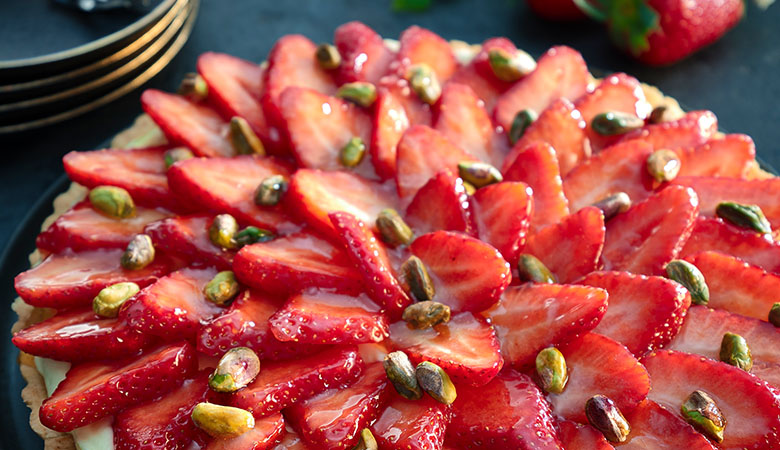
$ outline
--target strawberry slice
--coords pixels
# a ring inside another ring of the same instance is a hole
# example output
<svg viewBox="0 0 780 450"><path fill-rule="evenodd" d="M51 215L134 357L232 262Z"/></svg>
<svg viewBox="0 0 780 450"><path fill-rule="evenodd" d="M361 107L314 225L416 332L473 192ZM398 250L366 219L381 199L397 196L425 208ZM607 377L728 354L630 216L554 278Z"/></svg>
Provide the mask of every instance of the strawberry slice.
<svg viewBox="0 0 780 450"><path fill-rule="evenodd" d="M512 165L519 152L536 141L541 141L549 144L555 149L559 164L561 175L565 177L576 165L590 157L590 151L586 146L585 123L572 103L564 98L552 103L547 109L540 113L539 118L531 124L503 162L503 171L507 171Z"/></svg>
<svg viewBox="0 0 780 450"><path fill-rule="evenodd" d="M696 431L687 423L675 414L651 400L642 401L634 412L627 416L631 429L627 442L621 445L621 449L630 449L641 450L650 448L661 450L675 450L679 449L702 450L713 450L717 449L704 436Z"/></svg>
<svg viewBox="0 0 780 450"><path fill-rule="evenodd" d="M480 99L484 102L484 106L488 113L492 114L494 107L499 96L511 87L513 83L503 81L496 77L489 63L489 51L496 49L502 49L512 54L518 51L513 43L505 38L491 38L482 43L480 51L469 64L458 69L450 79L450 83L457 83L469 86Z"/></svg>
<svg viewBox="0 0 780 450"><path fill-rule="evenodd" d="M378 176L383 179L394 179L396 172L396 162L397 146L403 134L411 125L404 106L390 90L379 88L372 118L372 134L369 149L372 163Z"/></svg>
<svg viewBox="0 0 780 450"><path fill-rule="evenodd" d="M589 450L614 450L614 447L609 443L601 432L588 425L584 425L569 421L559 421L558 424L560 439L566 449Z"/></svg>
<svg viewBox="0 0 780 450"><path fill-rule="evenodd" d="M433 113L430 105L422 101L409 84L404 73L398 74L390 74L382 77L378 86L378 91L386 91L395 98L398 103L403 106L406 115L411 125L419 125L432 126L432 119ZM396 72L403 72L404 67L396 61L391 68L391 72L396 65L401 68L395 68Z"/></svg>
<svg viewBox="0 0 780 450"><path fill-rule="evenodd" d="M152 239L156 249L163 251L167 254L176 256L199 265L213 266L221 270L230 270L236 250L224 249L212 243L208 235L208 230L213 220L213 216L209 214L193 215L172 217L149 224L144 230Z"/></svg>
<svg viewBox="0 0 780 450"><path fill-rule="evenodd" d="M414 25L403 31L400 36L400 47L397 58L400 63L400 70L404 70L412 65L421 64L427 64L435 73L440 83L444 84L458 68L458 64L450 44L438 35L427 29Z"/></svg>
<svg viewBox="0 0 780 450"><path fill-rule="evenodd" d="M301 438L293 429L289 427L285 427L284 434L280 443L275 446L272 450L307 450L308 448L305 444Z"/></svg>
<svg viewBox="0 0 780 450"><path fill-rule="evenodd" d="M114 362L91 362L72 366L64 379L49 398L44 401L39 411L40 420L43 425L55 431L66 432L95 422L130 406L150 400L174 389L197 370L197 362L195 350L189 343L184 342L147 352L139 358Z"/></svg>
<svg viewBox="0 0 780 450"><path fill-rule="evenodd" d="M749 136L740 134L729 134L720 139L713 139L704 144L698 146L675 150L681 162L681 166L678 176L697 176L743 178L755 162L755 146L753 141Z"/></svg>
<svg viewBox="0 0 780 450"><path fill-rule="evenodd" d="M565 390L560 394L549 394L548 398L556 414L569 420L587 424L584 405L589 398L597 394L605 395L614 401L622 413L627 414L634 410L641 401L645 399L650 389L650 378L644 368L624 346L602 335L590 333L576 341L570 342L560 349L565 358L569 373L569 377Z"/></svg>
<svg viewBox="0 0 780 450"><path fill-rule="evenodd" d="M292 169L288 164L274 158L245 155L232 158L217 158L205 159L195 158L180 162L170 168L168 175L172 189L195 204L216 212L233 214L238 221L279 232L286 232L298 228L279 206L271 207L259 207L254 202L254 193L259 184L266 178L272 175L290 176Z"/></svg>
<svg viewBox="0 0 780 450"><path fill-rule="evenodd" d="M558 224L550 225L531 235L525 247L524 252L535 256L540 259L561 283L569 283L597 269L599 260L605 240L605 229L603 212L595 207L586 207L575 213L565 217Z"/></svg>
<svg viewBox="0 0 780 450"><path fill-rule="evenodd" d="M144 110L162 130L170 143L188 147L198 156L210 157L235 155L235 149L227 138L229 124L214 110L207 106L195 103L183 97L153 89L146 89L141 96L141 103Z"/></svg>
<svg viewBox="0 0 780 450"><path fill-rule="evenodd" d="M392 318L396 318L411 301L407 293L403 290L395 276L395 272L385 247L363 221L348 213L342 212L336 212L329 215L331 221L338 234L339 242L344 246L363 279L366 291L372 299L385 308L385 312Z"/></svg>
<svg viewBox="0 0 780 450"><path fill-rule="evenodd" d="M579 52L568 47L560 46L549 49L538 61L536 69L528 75L516 83L507 91L499 97L496 103L494 114L495 121L506 130L511 129L511 124L517 112L525 109L529 109L539 113L546 109L555 101L562 98L574 101L586 93L590 77L587 66Z"/></svg>
<svg viewBox="0 0 780 450"><path fill-rule="evenodd" d="M332 288L340 292L356 294L362 291L362 278L355 272L351 258L341 249L309 230L272 240L268 242L255 244L243 247L236 256L233 267L238 279L248 285L283 296L294 294L311 287Z"/></svg>
<svg viewBox="0 0 780 450"><path fill-rule="evenodd" d="M286 304L269 319L271 331L278 340L315 344L357 344L383 341L389 335L387 319L379 310L380 308L365 295L352 296L323 291L308 291L288 299Z"/></svg>
<svg viewBox="0 0 780 450"><path fill-rule="evenodd" d="M428 270L436 291L435 300L450 306L454 312L463 311L482 311L494 305L499 299L511 280L509 265L495 248L477 239L458 233L446 231L438 231L415 238L410 247L411 252L422 260Z"/></svg>
<svg viewBox="0 0 780 450"><path fill-rule="evenodd" d="M780 287L780 276L768 273L756 266L752 266L737 258L719 253L707 251L685 258L697 267L704 276L710 292L710 298L708 306L718 309L724 309L730 312L762 320L767 320L771 307L777 300L777 291Z"/></svg>
<svg viewBox="0 0 780 450"><path fill-rule="evenodd" d="M533 214L531 218L530 228L534 233L547 225L556 224L569 214L569 204L563 190L558 160L554 149L548 144L544 142L537 142L531 144L520 151L511 166L506 171L503 178L507 181L520 181L525 183L533 190Z"/></svg>
<svg viewBox="0 0 780 450"><path fill-rule="evenodd" d="M608 222L602 259L605 270L620 270L642 274L652 275L661 274L666 264L676 258L691 232L698 209L698 202L696 194L693 190L677 186L669 186L640 203L633 206L626 212L615 217Z"/></svg>
<svg viewBox="0 0 780 450"><path fill-rule="evenodd" d="M518 287L512 286L506 290L500 303L484 313L493 325L501 345L501 353L506 362L518 368L523 368L532 363L540 350L551 345L559 345L574 339L594 328L605 314L607 307L607 292L602 289L583 286L536 284L526 284Z"/></svg>
<svg viewBox="0 0 780 450"><path fill-rule="evenodd" d="M694 390L703 390L713 399L727 421L723 441L718 447L725 449L771 449L780 447L780 402L775 391L754 376L736 367L696 355L671 351L659 351L648 355L643 362L653 381L653 387L648 397L674 413L680 414L680 406Z"/></svg>
<svg viewBox="0 0 780 450"><path fill-rule="evenodd" d="M342 61L337 74L338 82L343 83L358 81L366 81L376 84L386 72L395 55L386 46L381 36L360 21L352 21L339 26L334 33L334 42L341 56Z"/></svg>
<svg viewBox="0 0 780 450"><path fill-rule="evenodd" d="M130 281L143 287L155 282L158 278L170 272L171 264L164 256L158 255L152 263L142 269L129 271L122 268L120 262L124 250L116 249L98 250L75 253L69 251L48 256L45 260L35 267L17 275L14 281L17 293L30 305L60 309L84 306L91 306L93 298L104 288L116 283Z"/></svg>
<svg viewBox="0 0 780 450"><path fill-rule="evenodd" d="M393 392L390 396L389 404L382 410L379 416L370 428L380 448L414 450L425 450L442 448L446 430L451 417L451 407L438 402L429 396L424 396L421 400L410 401Z"/></svg>
<svg viewBox="0 0 780 450"><path fill-rule="evenodd" d="M163 155L168 147L153 147L134 149L108 149L84 152L70 152L63 157L64 168L69 178L75 182L90 188L102 185L109 185L121 187L127 190L137 204L150 207L162 207L174 210L180 209L179 201L169 188L166 176L166 169Z"/></svg>
<svg viewBox="0 0 780 450"><path fill-rule="evenodd" d="M124 304L120 312L120 318L139 331L162 337L166 340L189 339L194 338L201 324L221 314L225 309L205 299L203 288L218 272L214 269L199 269L185 268L172 273L146 288Z"/></svg>
<svg viewBox="0 0 780 450"><path fill-rule="evenodd" d="M232 395L231 405L250 411L257 417L267 416L320 393L328 389L350 384L359 378L364 369L364 365L354 346L328 348L315 355L290 361L266 363L254 382Z"/></svg>
<svg viewBox="0 0 780 450"><path fill-rule="evenodd" d="M390 326L390 344L393 349L405 351L414 364L425 361L431 361L443 368L458 386L462 383L477 386L485 386L501 369L504 363L500 353L500 346L493 329L485 319L469 312L454 315L448 323L422 330L411 329L403 320Z"/></svg>
<svg viewBox="0 0 780 450"><path fill-rule="evenodd" d="M105 248L118 248L125 249L130 240L137 234L142 233L146 224L169 217L167 213L159 210L137 207L135 217L120 220L106 216L93 209L87 200L79 203L63 214L36 238L36 246L40 249L55 253L70 249L77 251Z"/></svg>
<svg viewBox="0 0 780 450"><path fill-rule="evenodd" d="M458 386L458 397L453 406L452 422L447 429L447 441L461 448L479 448L488 447L522 449L549 449L560 450L564 448L558 437L550 408L542 393L527 375L512 370L508 370L501 373L486 385L481 387Z"/></svg>
<svg viewBox="0 0 780 450"><path fill-rule="evenodd" d="M742 180L719 177L678 177L672 183L693 188L698 195L700 203L700 210L702 215L711 217L715 215L715 210L718 204L725 201L731 201L744 204L758 205L774 228L780 227L780 201L774 196L769 194L780 191L780 178L774 178L759 180Z"/></svg>
<svg viewBox="0 0 780 450"><path fill-rule="evenodd" d="M472 215L472 208L469 202L462 179L454 175L450 169L444 169L433 177L417 191L407 209L406 214L406 221L419 235L439 230L460 231L469 234L475 233Z"/></svg>
<svg viewBox="0 0 780 450"><path fill-rule="evenodd" d="M135 354L151 343L151 337L137 332L116 319L108 319L97 316L92 310L76 310L61 313L49 319L26 328L14 334L12 341L20 350L36 356L65 361L80 361L104 359L116 359Z"/></svg>
<svg viewBox="0 0 780 450"><path fill-rule="evenodd" d="M478 231L480 238L500 251L506 261L512 265L516 264L520 253L525 244L533 211L534 204L532 200L533 192L529 186L520 182L503 182L478 189L471 198Z"/></svg>
<svg viewBox="0 0 780 450"><path fill-rule="evenodd" d="M599 324L593 331L604 335L625 345L635 356L639 357L652 350L663 347L670 342L679 331L691 302L690 294L684 286L662 277L637 275L625 272L593 272L576 283L605 289L609 295L609 306L605 315ZM635 324L644 324L640 328Z"/></svg>
<svg viewBox="0 0 780 450"><path fill-rule="evenodd" d="M703 144L710 140L717 131L717 118L711 111L691 111L681 118L676 120L647 125L641 129L625 134L621 140L639 139L651 144L654 150L665 148L670 149L686 148Z"/></svg>
<svg viewBox="0 0 780 450"><path fill-rule="evenodd" d="M360 379L347 388L331 389L291 406L285 413L295 428L299 430L305 441L314 448L333 450L353 448L359 440L359 433L378 417L380 408L384 406L390 394L388 379L381 363L368 364Z"/></svg>
<svg viewBox="0 0 780 450"><path fill-rule="evenodd" d="M215 438L202 449L206 450L262 450L276 448L276 443L280 441L282 435L285 431L285 422L283 417L279 412L272 415L258 419L256 419L254 428L236 437L230 438ZM292 449L293 447L284 447Z"/></svg>
<svg viewBox="0 0 780 450"><path fill-rule="evenodd" d="M688 352L719 360L719 354L723 335L727 332L735 333L745 338L750 348L753 360L753 366L750 372L780 389L780 357L775 349L780 348L780 330L765 321L731 313L724 310L715 310L699 305L693 305L689 310L684 323L677 337L668 345L666 349Z"/></svg>

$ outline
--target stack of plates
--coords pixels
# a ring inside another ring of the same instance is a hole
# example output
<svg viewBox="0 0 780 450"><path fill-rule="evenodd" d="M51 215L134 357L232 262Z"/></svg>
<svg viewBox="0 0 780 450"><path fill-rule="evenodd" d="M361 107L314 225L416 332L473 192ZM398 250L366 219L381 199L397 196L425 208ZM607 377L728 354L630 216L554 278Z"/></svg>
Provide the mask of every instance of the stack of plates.
<svg viewBox="0 0 780 450"><path fill-rule="evenodd" d="M134 14L124 9L103 13L63 12L62 7L46 2L20 2L27 5L42 4L51 11L59 13L60 17L50 14L40 21L40 27L32 37L22 36L18 31L13 35L17 39L34 39L41 42L23 42L0 49L0 135L40 127L75 117L101 106L126 94L144 83L164 68L183 46L190 34L197 12L199 0L158 0L149 12ZM79 45L51 53L32 56L22 54L33 52L38 48L54 48L80 41ZM3 14L0 25L8 31L10 16ZM100 35L95 39L84 42L89 33ZM31 18L18 18L21 22Z"/></svg>

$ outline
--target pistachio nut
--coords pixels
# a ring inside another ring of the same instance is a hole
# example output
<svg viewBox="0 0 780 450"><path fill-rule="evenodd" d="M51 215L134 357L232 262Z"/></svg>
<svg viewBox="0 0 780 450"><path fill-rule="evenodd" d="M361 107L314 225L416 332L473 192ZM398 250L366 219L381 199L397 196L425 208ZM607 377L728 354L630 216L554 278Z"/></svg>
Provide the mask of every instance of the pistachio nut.
<svg viewBox="0 0 780 450"><path fill-rule="evenodd" d="M469 183L478 188L503 181L503 177L500 171L491 165L486 163L473 161L463 161L458 164L459 175L464 181Z"/></svg>
<svg viewBox="0 0 780 450"><path fill-rule="evenodd" d="M213 244L223 248L230 249L236 247L235 237L238 232L238 224L235 218L229 214L218 214L213 220L209 228L209 236L210 240Z"/></svg>
<svg viewBox="0 0 780 450"><path fill-rule="evenodd" d="M146 234L139 234L134 236L128 244L125 251L121 257L120 261L123 268L129 270L138 270L143 268L152 263L155 257L155 249L151 237Z"/></svg>
<svg viewBox="0 0 780 450"><path fill-rule="evenodd" d="M255 422L253 415L248 411L238 408L205 402L200 402L192 410L191 417L195 425L214 438L228 438L238 436L254 428Z"/></svg>
<svg viewBox="0 0 780 450"><path fill-rule="evenodd" d="M412 400L419 400L422 396L422 390L419 385L416 376L414 367L406 354L402 351L396 351L388 354L383 361L383 365L388 378L391 382L399 394L405 398Z"/></svg>
<svg viewBox="0 0 780 450"><path fill-rule="evenodd" d="M538 117L534 111L529 109L523 109L517 113L513 119L508 135L510 142L514 145L524 134L526 130Z"/></svg>
<svg viewBox="0 0 780 450"><path fill-rule="evenodd" d="M254 154L261 155L265 155L266 153L263 143L251 127L249 123L243 118L238 116L233 116L230 121L230 137L232 145L238 154L245 154L249 155Z"/></svg>
<svg viewBox="0 0 780 450"><path fill-rule="evenodd" d="M678 156L674 151L667 149L659 149L650 154L646 161L646 168L649 174L659 183L668 182L674 179L680 171L681 166L681 162Z"/></svg>
<svg viewBox="0 0 780 450"><path fill-rule="evenodd" d="M553 284L557 281L553 273L537 258L530 254L521 254L518 260L518 271L519 279L530 282L539 283Z"/></svg>
<svg viewBox="0 0 780 450"><path fill-rule="evenodd" d="M227 351L221 358L215 370L209 379L209 387L216 392L229 393L235 392L245 387L249 384L256 378L260 371L260 361L257 355L252 349L245 347L236 347Z"/></svg>
<svg viewBox="0 0 780 450"><path fill-rule="evenodd" d="M436 103L441 95L442 90L436 74L427 64L416 64L411 67L407 73L407 77L410 87L423 102L430 104Z"/></svg>
<svg viewBox="0 0 780 450"><path fill-rule="evenodd" d="M369 428L365 428L361 430L359 436L359 440L357 444L351 450L378 450L378 445L376 440Z"/></svg>
<svg viewBox="0 0 780 450"><path fill-rule="evenodd" d="M532 72L536 67L536 61L525 51L519 50L512 52L502 48L493 48L488 53L488 62L495 76L502 81L512 82L516 81Z"/></svg>
<svg viewBox="0 0 780 450"><path fill-rule="evenodd" d="M647 120L651 124L658 124L666 121L665 118L668 108L666 105L660 105L653 108Z"/></svg>
<svg viewBox="0 0 780 450"><path fill-rule="evenodd" d="M248 226L237 233L234 238L235 246L242 247L251 244L262 242L267 242L275 238L274 232L267 230L252 226Z"/></svg>
<svg viewBox="0 0 780 450"><path fill-rule="evenodd" d="M737 367L749 372L753 365L752 355L746 340L741 336L737 334L726 332L722 339L719 356L721 361Z"/></svg>
<svg viewBox="0 0 780 450"><path fill-rule="evenodd" d="M223 271L216 274L213 279L206 284L203 290L205 297L212 303L222 306L226 305L239 293L240 287L232 271Z"/></svg>
<svg viewBox="0 0 780 450"><path fill-rule="evenodd" d="M463 186L466 193L466 194L470 196L475 194L476 190L476 187L470 183L466 181L463 181Z"/></svg>
<svg viewBox="0 0 780 450"><path fill-rule="evenodd" d="M415 329L425 329L430 328L441 323L445 323L449 321L451 317L451 311L450 307L441 303L432 301L423 301L414 303L405 308L402 318L409 326Z"/></svg>
<svg viewBox="0 0 780 450"><path fill-rule="evenodd" d="M562 353L556 347L549 347L540 351L537 355L535 362L537 374L541 383L543 389L547 392L557 394L563 393L568 380L568 371L566 361Z"/></svg>
<svg viewBox="0 0 780 450"><path fill-rule="evenodd" d="M640 128L644 125L644 121L636 116L631 114L615 111L598 114L592 119L591 128L597 133L604 136L611 136L624 134Z"/></svg>
<svg viewBox="0 0 780 450"><path fill-rule="evenodd" d="M254 202L259 206L273 206L278 204L289 187L289 181L285 176L276 174L268 177L262 180L255 192L254 197Z"/></svg>
<svg viewBox="0 0 780 450"><path fill-rule="evenodd" d="M677 282L685 287L690 293L693 304L706 305L709 301L709 289L703 275L695 265L683 260L674 260L667 264L666 269L667 277Z"/></svg>
<svg viewBox="0 0 780 450"><path fill-rule="evenodd" d="M114 318L118 316L119 311L124 303L139 292L140 288L136 283L130 282L121 282L103 288L93 300L93 310L98 316L109 318Z"/></svg>
<svg viewBox="0 0 780 450"><path fill-rule="evenodd" d="M591 425L602 433L608 441L615 443L620 443L625 442L630 432L630 426L621 412L611 399L603 395L596 395L587 400L585 407L586 417Z"/></svg>
<svg viewBox="0 0 780 450"><path fill-rule="evenodd" d="M386 208L381 211L378 216L375 223L380 235L382 241L392 247L409 244L414 236L411 229L396 210L390 208Z"/></svg>
<svg viewBox="0 0 780 450"><path fill-rule="evenodd" d="M128 191L122 188L113 186L98 186L90 190L88 198L94 208L108 217L119 218L127 218L136 216L136 208L133 200Z"/></svg>
<svg viewBox="0 0 780 450"><path fill-rule="evenodd" d="M417 365L415 371L415 375L420 388L426 392L438 401L444 404L449 405L453 403L457 396L455 387L447 373L439 366L429 361L424 361Z"/></svg>
<svg viewBox="0 0 780 450"><path fill-rule="evenodd" d="M177 162L193 158L195 156L190 149L186 147L177 147L166 151L164 155L164 159L166 168L167 169Z"/></svg>
<svg viewBox="0 0 780 450"><path fill-rule="evenodd" d="M178 94L189 98L194 101L202 101L206 99L209 92L208 85L204 79L197 73L186 73L178 88Z"/></svg>
<svg viewBox="0 0 780 450"><path fill-rule="evenodd" d="M339 97L354 103L362 107L369 107L376 101L377 95L377 90L374 84L367 82L350 82L342 85L338 90L336 94Z"/></svg>
<svg viewBox="0 0 780 450"><path fill-rule="evenodd" d="M604 220L607 221L619 214L627 211L631 206L631 198L624 192L618 192L605 197L592 205L600 209L601 209L604 216Z"/></svg>
<svg viewBox="0 0 780 450"><path fill-rule="evenodd" d="M413 255L402 264L400 268L400 280L403 287L418 301L432 300L435 294L435 287L426 267L420 258Z"/></svg>
<svg viewBox="0 0 780 450"><path fill-rule="evenodd" d="M337 68L340 66L342 59L338 49L333 45L329 43L321 43L317 48L315 54L318 63L324 70L332 70Z"/></svg>
<svg viewBox="0 0 780 450"><path fill-rule="evenodd" d="M355 167L360 164L366 152L366 147L363 141L360 137L353 137L345 144L340 153L340 161L343 166L350 168Z"/></svg>
<svg viewBox="0 0 780 450"><path fill-rule="evenodd" d="M774 303L770 310L768 317L768 322L776 327L780 327L780 303Z"/></svg>
<svg viewBox="0 0 780 450"><path fill-rule="evenodd" d="M748 205L731 202L722 202L717 205L715 212L717 216L738 227L752 230L764 234L772 232L771 225L758 205Z"/></svg>
<svg viewBox="0 0 780 450"><path fill-rule="evenodd" d="M684 419L699 431L712 440L719 443L723 441L726 420L721 411L713 399L706 393L700 390L696 390L684 401L681 407L681 412Z"/></svg>

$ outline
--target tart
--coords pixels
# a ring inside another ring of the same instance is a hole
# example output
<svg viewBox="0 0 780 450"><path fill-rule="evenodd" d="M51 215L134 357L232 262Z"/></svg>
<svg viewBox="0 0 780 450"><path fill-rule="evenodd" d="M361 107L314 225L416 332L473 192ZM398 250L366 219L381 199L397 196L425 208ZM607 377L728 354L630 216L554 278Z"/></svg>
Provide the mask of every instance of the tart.
<svg viewBox="0 0 780 450"><path fill-rule="evenodd" d="M22 395L34 411L30 423L52 449L86 448L149 449L442 449L491 447L533 449L627 448L768 449L780 447L780 308L773 295L780 284L780 249L772 232L780 223L779 180L759 169L750 137L718 132L716 116L708 111L682 112L674 100L622 73L595 80L577 51L555 46L535 61L504 38L491 39L477 47L447 42L428 30L412 26L390 43L359 22L338 27L333 44L316 45L301 35L282 36L261 66L224 54L204 53L176 95L148 89L141 98L145 114L107 150L68 153L62 161L74 185L55 202L55 213L38 238L31 269L16 277L18 323L13 338L28 385Z"/></svg>

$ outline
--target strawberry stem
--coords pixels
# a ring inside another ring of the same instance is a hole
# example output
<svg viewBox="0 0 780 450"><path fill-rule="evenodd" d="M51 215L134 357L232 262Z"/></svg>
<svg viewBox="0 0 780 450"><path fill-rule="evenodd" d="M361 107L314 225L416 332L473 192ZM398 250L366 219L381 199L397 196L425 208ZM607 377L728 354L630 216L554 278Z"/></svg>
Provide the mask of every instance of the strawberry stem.
<svg viewBox="0 0 780 450"><path fill-rule="evenodd" d="M588 0L572 0L573 3L590 18L599 22L605 22L608 16L600 9L596 7Z"/></svg>

